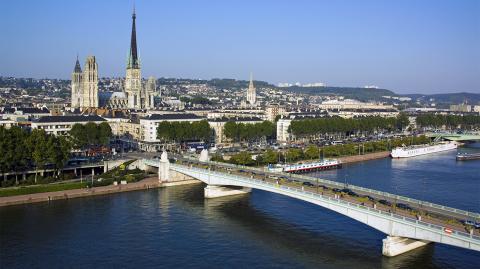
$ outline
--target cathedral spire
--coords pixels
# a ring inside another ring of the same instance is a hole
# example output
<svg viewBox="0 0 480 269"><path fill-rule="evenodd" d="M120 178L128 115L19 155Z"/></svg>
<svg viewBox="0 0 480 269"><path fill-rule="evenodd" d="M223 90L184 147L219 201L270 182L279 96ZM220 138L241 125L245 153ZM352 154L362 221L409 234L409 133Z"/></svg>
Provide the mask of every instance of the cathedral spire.
<svg viewBox="0 0 480 269"><path fill-rule="evenodd" d="M127 68L132 68L136 69L140 68L138 58L137 51L136 32L136 28L135 19L136 21L135 5L133 6L132 21L131 44L130 45L130 52L128 57Z"/></svg>
<svg viewBox="0 0 480 269"><path fill-rule="evenodd" d="M77 55L76 62L74 69L74 73L80 73L82 72L78 57L78 53Z"/></svg>

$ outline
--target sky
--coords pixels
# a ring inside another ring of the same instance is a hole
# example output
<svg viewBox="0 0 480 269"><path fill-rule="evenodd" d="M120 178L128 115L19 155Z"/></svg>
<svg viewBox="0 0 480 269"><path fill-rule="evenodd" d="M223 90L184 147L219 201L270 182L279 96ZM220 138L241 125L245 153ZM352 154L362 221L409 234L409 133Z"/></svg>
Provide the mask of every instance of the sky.
<svg viewBox="0 0 480 269"><path fill-rule="evenodd" d="M317 0L240 0L176 1L136 0L137 26L137 40L143 76L210 79L223 78L248 79L251 71L255 79L277 84L281 82L300 83L323 82L330 86L357 86L374 85L401 93L422 93L469 92L480 93L480 0L396 0L350 0L327 1ZM54 0L1 0L0 4L2 29L0 41L0 76L47 78L69 78L78 52L82 67L87 55L95 55L99 66L99 76L125 76L126 59L129 49L133 0L86 0L76 1Z"/></svg>

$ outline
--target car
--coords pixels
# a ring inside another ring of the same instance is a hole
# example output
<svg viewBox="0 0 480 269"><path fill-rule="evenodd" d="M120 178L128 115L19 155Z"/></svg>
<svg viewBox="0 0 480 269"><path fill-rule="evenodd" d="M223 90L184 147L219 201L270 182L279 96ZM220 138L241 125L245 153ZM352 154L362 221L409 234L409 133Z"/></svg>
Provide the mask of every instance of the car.
<svg viewBox="0 0 480 269"><path fill-rule="evenodd" d="M478 229L480 229L480 222L475 222L474 227Z"/></svg>
<svg viewBox="0 0 480 269"><path fill-rule="evenodd" d="M409 206L409 205L402 203L397 203L396 206L397 208L409 211L411 211L414 209Z"/></svg>
<svg viewBox="0 0 480 269"><path fill-rule="evenodd" d="M335 193L341 193L342 191L342 190L337 188L333 188L332 191Z"/></svg>
<svg viewBox="0 0 480 269"><path fill-rule="evenodd" d="M384 199L377 201L381 204L388 206L392 206L392 203L386 200L382 200Z"/></svg>
<svg viewBox="0 0 480 269"><path fill-rule="evenodd" d="M473 221L468 220L464 220L462 221L461 221L464 225L475 226L475 222Z"/></svg>
<svg viewBox="0 0 480 269"><path fill-rule="evenodd" d="M375 200L376 199L368 195L364 195L366 196L361 196L367 198L369 199L367 200L374 202Z"/></svg>
<svg viewBox="0 0 480 269"><path fill-rule="evenodd" d="M303 186L307 186L311 187L316 186L310 182L303 182L302 184Z"/></svg>
<svg viewBox="0 0 480 269"><path fill-rule="evenodd" d="M347 188L345 188L340 191L354 197L359 197L359 195L353 191Z"/></svg>

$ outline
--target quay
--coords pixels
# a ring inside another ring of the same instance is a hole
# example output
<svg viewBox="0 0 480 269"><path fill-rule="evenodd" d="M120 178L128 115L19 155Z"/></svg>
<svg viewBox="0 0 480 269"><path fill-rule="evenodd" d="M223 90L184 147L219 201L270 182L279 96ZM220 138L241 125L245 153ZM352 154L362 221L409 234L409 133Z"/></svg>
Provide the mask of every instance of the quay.
<svg viewBox="0 0 480 269"><path fill-rule="evenodd" d="M175 186L180 185L200 183L200 181L191 179L174 182L159 182L158 177L150 177L137 182L125 184L126 185L112 185L97 187L76 189L52 192L48 192L14 196L0 197L0 207L23 204L46 202L57 200L70 199L84 197L117 193L157 188Z"/></svg>

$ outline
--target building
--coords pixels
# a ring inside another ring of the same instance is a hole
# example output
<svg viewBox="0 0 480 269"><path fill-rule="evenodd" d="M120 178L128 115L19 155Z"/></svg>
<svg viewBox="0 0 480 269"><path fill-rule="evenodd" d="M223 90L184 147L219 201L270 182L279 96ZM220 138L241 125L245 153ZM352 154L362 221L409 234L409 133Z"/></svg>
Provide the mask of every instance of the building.
<svg viewBox="0 0 480 269"><path fill-rule="evenodd" d="M290 118L282 118L277 121L277 141L280 142L286 142L290 140L291 138L291 136L289 132L288 133L288 128L289 128L292 121L292 119Z"/></svg>
<svg viewBox="0 0 480 269"><path fill-rule="evenodd" d="M277 116L284 116L286 115L286 111L285 107L281 106L278 104L271 104L267 106L265 112L267 119L268 120L274 122Z"/></svg>
<svg viewBox="0 0 480 269"><path fill-rule="evenodd" d="M395 109L393 105L386 105L381 103L365 102L361 102L357 100L350 99L340 100L334 99L325 101L318 105L319 109L332 110L350 110L354 109L359 110L357 109L372 110L388 110Z"/></svg>
<svg viewBox="0 0 480 269"><path fill-rule="evenodd" d="M457 112L471 112L472 110L472 106L465 103L461 104L453 105L450 105L450 111Z"/></svg>
<svg viewBox="0 0 480 269"><path fill-rule="evenodd" d="M14 126L18 126L18 122L12 120L4 119L0 119L0 127L2 127L6 129L8 129Z"/></svg>
<svg viewBox="0 0 480 269"><path fill-rule="evenodd" d="M99 124L106 121L105 119L99 116L95 115L84 116L80 115L73 116L48 116L42 117L35 121L32 121L31 126L32 129L41 129L45 130L47 134L62 135L67 135L71 129L73 125L78 124L85 124L89 122L93 122L94 123Z"/></svg>
<svg viewBox="0 0 480 269"><path fill-rule="evenodd" d="M251 73L250 77L249 88L248 86L247 93L247 101L248 105L252 106L256 106L257 99L256 96L256 90L253 83L253 76Z"/></svg>
<svg viewBox="0 0 480 269"><path fill-rule="evenodd" d="M214 131L215 137L215 143L218 144L228 141L224 133L224 127L227 122L232 121L238 123L250 124L261 123L263 122L263 120L257 117L251 117L229 118L224 118L226 117L222 118L209 119L208 122L210 126Z"/></svg>
<svg viewBox="0 0 480 269"><path fill-rule="evenodd" d="M174 114L153 114L144 118L140 119L141 133L139 145L140 149L148 151L156 151L161 149L160 141L157 137L157 128L160 122L166 121L169 122L191 122L204 120L205 118L192 114L182 113L176 113Z"/></svg>
<svg viewBox="0 0 480 269"><path fill-rule="evenodd" d="M476 105L473 107L473 111L479 113L480 113L480 105Z"/></svg>
<svg viewBox="0 0 480 269"><path fill-rule="evenodd" d="M136 36L136 14L134 9L132 16L132 26L130 48L127 60L126 76L123 88L121 92L101 92L99 95L98 84L98 65L94 56L88 56L85 65L85 70L82 72L78 57L72 74L71 87L71 107L80 109L83 111L89 108L96 108L100 107L120 109L149 109L154 107L154 97L156 85L155 78L151 77L144 86L141 74L140 60L138 54Z"/></svg>

